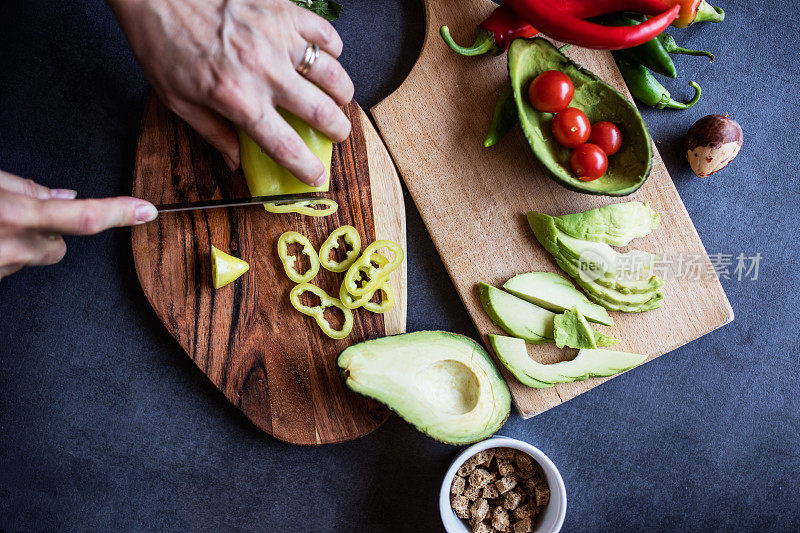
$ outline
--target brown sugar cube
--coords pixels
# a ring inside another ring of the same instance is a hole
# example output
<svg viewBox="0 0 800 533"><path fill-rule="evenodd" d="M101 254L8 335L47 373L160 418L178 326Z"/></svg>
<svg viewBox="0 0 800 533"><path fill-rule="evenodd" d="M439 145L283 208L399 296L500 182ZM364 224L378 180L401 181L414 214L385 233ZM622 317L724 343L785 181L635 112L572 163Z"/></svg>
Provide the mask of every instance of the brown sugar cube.
<svg viewBox="0 0 800 533"><path fill-rule="evenodd" d="M521 520L520 520L514 524L513 529L514 533L533 533L534 529L533 527L533 523L530 517L527 517Z"/></svg>
<svg viewBox="0 0 800 533"><path fill-rule="evenodd" d="M495 499L499 496L499 492L493 484L490 484L484 487L481 495L484 499L491 500Z"/></svg>
<svg viewBox="0 0 800 533"><path fill-rule="evenodd" d="M466 485L466 481L463 477L455 476L451 486L450 492L457 495L462 494L464 490Z"/></svg>
<svg viewBox="0 0 800 533"><path fill-rule="evenodd" d="M473 533L494 533L495 530L488 524L483 522L481 522L474 525L473 529Z"/></svg>
<svg viewBox="0 0 800 533"><path fill-rule="evenodd" d="M511 461L514 457L514 450L510 448L497 448L495 454L496 459L501 460Z"/></svg>
<svg viewBox="0 0 800 533"><path fill-rule="evenodd" d="M469 501L473 501L478 499L480 495L480 489L471 485L467 485L464 490L463 494Z"/></svg>
<svg viewBox="0 0 800 533"><path fill-rule="evenodd" d="M534 514L530 503L522 505L515 509L513 512L514 519L518 521L531 516Z"/></svg>
<svg viewBox="0 0 800 533"><path fill-rule="evenodd" d="M505 494L503 504L504 508L512 511L518 507L524 500L524 496L520 492L516 491L510 491Z"/></svg>
<svg viewBox="0 0 800 533"><path fill-rule="evenodd" d="M488 471L481 468L477 468L469 475L469 481L470 485L480 489L486 486L492 480L492 475Z"/></svg>
<svg viewBox="0 0 800 533"><path fill-rule="evenodd" d="M465 496L461 495L453 495L451 498L451 506L458 517L464 519L469 518L470 515L468 507L469 506L469 502Z"/></svg>
<svg viewBox="0 0 800 533"><path fill-rule="evenodd" d="M518 480L514 477L503 477L494 483L495 486L501 494L504 494L512 489L517 486Z"/></svg>
<svg viewBox="0 0 800 533"><path fill-rule="evenodd" d="M492 516L492 526L497 530L504 533L509 532L511 528L510 518L508 512L504 508L500 507L496 507L493 511Z"/></svg>
<svg viewBox="0 0 800 533"><path fill-rule="evenodd" d="M509 461L503 460L498 460L496 464L497 464L497 468L498 474L502 477L511 477L514 473L514 468L513 464Z"/></svg>
<svg viewBox="0 0 800 533"><path fill-rule="evenodd" d="M480 498L474 501L470 507L470 514L473 519L477 522L481 522L485 519L489 512L489 504L484 498Z"/></svg>
<svg viewBox="0 0 800 533"><path fill-rule="evenodd" d="M549 503L550 495L550 489L545 485L539 485L537 488L535 498L536 505L540 506L544 506Z"/></svg>

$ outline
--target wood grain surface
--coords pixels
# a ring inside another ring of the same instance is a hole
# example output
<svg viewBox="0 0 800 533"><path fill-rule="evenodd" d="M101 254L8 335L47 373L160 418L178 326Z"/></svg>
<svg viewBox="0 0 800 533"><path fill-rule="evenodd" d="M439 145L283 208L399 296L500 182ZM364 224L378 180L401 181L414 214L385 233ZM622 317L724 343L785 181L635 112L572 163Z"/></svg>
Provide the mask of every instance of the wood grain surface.
<svg viewBox="0 0 800 533"><path fill-rule="evenodd" d="M292 229L306 235L318 249L331 230L348 223L356 227L366 244L378 238L395 240L405 248L405 216L401 189L392 161L363 111L354 102L344 108L354 127L349 139L334 146L331 191L325 195L339 202L339 212L329 217L315 218L292 214L269 214L260 206L162 214L155 222L134 228L132 242L136 269L142 288L159 318L204 373L255 425L281 440L301 444L321 444L345 441L367 434L382 424L390 414L383 406L345 389L334 360L347 345L367 339L406 331L406 270L405 263L390 278L397 303L391 312L379 316L361 309L354 311L355 327L346 339L335 341L323 335L312 318L299 313L289 305L288 294L293 284L284 273L275 249L278 236ZM139 138L132 194L156 203L249 197L241 170L231 174L219 154L153 96L147 106ZM209 254L212 245L246 260L252 267L240 280L217 291L211 286ZM342 276L322 269L312 282L336 297Z"/></svg>
<svg viewBox="0 0 800 533"><path fill-rule="evenodd" d="M615 328L596 327L623 340L615 349L645 353L654 359L733 320L733 313L690 218L657 151L650 178L640 190L624 199L592 196L568 191L550 180L537 163L518 126L494 148L486 149L481 145L491 119L496 98L508 80L506 57L462 57L449 50L438 35L440 25L447 24L458 42L471 43L475 26L497 6L488 0L425 0L426 38L419 59L402 85L371 111L455 285L480 334L504 333L490 322L479 301L475 284L481 280L499 287L514 274L530 271L559 271L552 257L537 243L523 216L531 209L554 215L577 212L611 203L635 200L649 202L661 216L661 226L646 238L634 240L629 248L646 250L664 257L664 304L661 309L641 314L613 313ZM526 388L502 368L522 417L536 415L602 383L605 379L592 379L544 389ZM573 47L566 54L631 98L609 53ZM547 363L574 357L575 350L561 351L551 344L529 348L534 359Z"/></svg>

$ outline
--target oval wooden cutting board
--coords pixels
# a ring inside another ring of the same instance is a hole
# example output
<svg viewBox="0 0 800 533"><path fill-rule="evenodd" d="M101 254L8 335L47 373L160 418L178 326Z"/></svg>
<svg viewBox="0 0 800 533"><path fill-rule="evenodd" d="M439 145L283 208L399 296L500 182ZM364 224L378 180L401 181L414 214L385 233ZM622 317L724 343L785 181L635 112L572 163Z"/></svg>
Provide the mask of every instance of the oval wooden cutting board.
<svg viewBox="0 0 800 533"><path fill-rule="evenodd" d="M344 108L354 127L349 139L334 145L331 190L325 195L339 202L339 211L330 217L316 218L292 214L271 214L257 206L162 214L156 221L132 229L132 241L135 266L142 288L159 318L212 383L259 428L281 440L299 444L323 444L350 440L373 431L387 419L389 412L382 406L345 388L338 374L335 358L348 345L371 338L404 332L406 319L406 263L392 274L391 281L397 304L393 310L381 316L361 309L354 311L355 325L347 339L334 341L321 333L313 319L295 311L288 302L288 294L294 283L286 277L276 253L277 238L286 230L300 231L318 248L332 229L348 223L357 228L366 244L378 238L393 240L405 248L405 211L398 177L384 145L359 106L353 102ZM138 142L132 194L157 204L250 196L241 170L231 174L219 154L179 118L171 113L153 95L147 105ZM209 253L211 245L246 260L252 268L236 282L216 291L211 286ZM342 276L321 269L313 283L336 296Z"/></svg>

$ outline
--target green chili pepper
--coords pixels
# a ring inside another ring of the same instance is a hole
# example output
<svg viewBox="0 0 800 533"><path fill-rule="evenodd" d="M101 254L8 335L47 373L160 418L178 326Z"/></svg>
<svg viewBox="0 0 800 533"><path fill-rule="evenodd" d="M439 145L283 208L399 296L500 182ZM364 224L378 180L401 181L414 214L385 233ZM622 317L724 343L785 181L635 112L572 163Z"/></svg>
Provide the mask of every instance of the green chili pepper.
<svg viewBox="0 0 800 533"><path fill-rule="evenodd" d="M710 61L713 62L715 58L714 54L710 52L701 50L695 50L679 47L672 36L664 32L657 37L657 38L668 53L697 56L704 56L709 57Z"/></svg>
<svg viewBox="0 0 800 533"><path fill-rule="evenodd" d="M518 113L511 85L507 84L499 95L495 108L491 124L488 132L484 141L484 147L488 148L494 145L502 139L513 127L519 120Z"/></svg>
<svg viewBox="0 0 800 533"><path fill-rule="evenodd" d="M322 331L328 336L335 339L344 339L351 331L354 323L352 311L343 305L339 299L329 296L324 290L309 283L302 283L295 286L290 292L290 303L297 310L305 315L313 317ZM329 307L335 307L341 310L344 315L344 323L339 331L333 328L324 316L325 309ZM310 292L319 297L321 303L317 306L311 307L304 305L300 302L300 296L306 292Z"/></svg>
<svg viewBox="0 0 800 533"><path fill-rule="evenodd" d="M393 271L402 263L404 256L402 248L396 243L386 240L379 240L370 244L363 252L361 256L350 266L345 275L343 283L345 290L356 298L364 295L371 294L380 287L389 275ZM379 248L387 248L394 253L393 259L384 265L374 265L373 260ZM362 278L362 273L366 275L366 279L360 287L356 284Z"/></svg>
<svg viewBox="0 0 800 533"><path fill-rule="evenodd" d="M371 312L381 314L390 310L394 307L395 301L393 292L387 280L378 290L382 295L380 303L369 301L363 304L364 308Z"/></svg>
<svg viewBox="0 0 800 533"><path fill-rule="evenodd" d="M321 266L332 272L344 272L355 262L361 250L361 239L357 229L349 225L344 225L332 231L322 245L319 252L319 258ZM342 237L345 243L350 245L351 249L347 251L345 259L340 262L335 261L331 257L331 253L334 249L339 247L338 237Z"/></svg>
<svg viewBox="0 0 800 533"><path fill-rule="evenodd" d="M677 78L677 73L673 61L661 40L656 37L648 41L641 45L621 50L618 53L634 62L642 65L659 74L673 78ZM641 20L638 20L620 13L614 13L599 18L604 24L612 26L634 26L640 24Z"/></svg>
<svg viewBox="0 0 800 533"><path fill-rule="evenodd" d="M320 267L319 259L315 249L308 239L302 234L293 231L289 231L284 233L279 237L277 246L278 254L283 266L285 272L290 279L297 283L302 283L307 282L314 278L318 272ZM296 243L302 245L302 253L308 257L310 262L310 268L304 273L299 273L295 268L296 257L289 254L288 247L289 243Z"/></svg>
<svg viewBox="0 0 800 533"><path fill-rule="evenodd" d="M296 201L284 203L278 202L269 202L264 204L265 210L271 213L288 213L292 212L313 217L322 217L330 215L336 212L339 206L337 202L333 200L322 198L324 199ZM318 210L317 206L324 206Z"/></svg>
<svg viewBox="0 0 800 533"><path fill-rule="evenodd" d="M344 283L340 285L339 297L343 304L350 309L355 309L363 306L370 301L374 294L374 292L358 297L353 296L348 292ZM382 267L389 263L388 259L381 254L376 252L373 255L369 266L362 266L360 270L368 274L370 268L373 268L373 264Z"/></svg>
<svg viewBox="0 0 800 533"><path fill-rule="evenodd" d="M693 81L688 82L695 90L695 95L689 102L684 103L673 100L669 92L644 66L633 62L621 54L613 52L614 58L627 85L633 96L645 104L658 108L687 109L696 104L701 95L701 87Z"/></svg>

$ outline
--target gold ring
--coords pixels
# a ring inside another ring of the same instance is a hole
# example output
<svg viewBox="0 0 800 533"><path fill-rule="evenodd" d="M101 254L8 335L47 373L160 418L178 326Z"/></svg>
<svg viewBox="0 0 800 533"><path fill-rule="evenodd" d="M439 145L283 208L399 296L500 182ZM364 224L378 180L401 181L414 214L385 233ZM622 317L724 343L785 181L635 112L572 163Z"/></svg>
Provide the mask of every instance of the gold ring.
<svg viewBox="0 0 800 533"><path fill-rule="evenodd" d="M299 74L303 75L307 74L319 56L319 46L316 44L308 43L305 49L303 58L296 69Z"/></svg>

